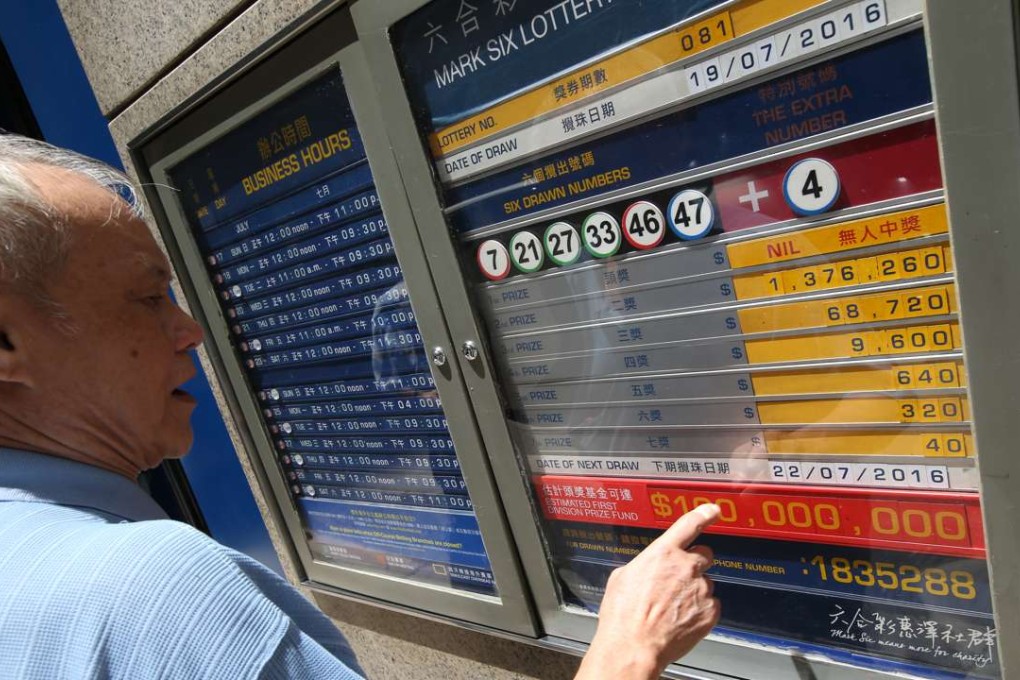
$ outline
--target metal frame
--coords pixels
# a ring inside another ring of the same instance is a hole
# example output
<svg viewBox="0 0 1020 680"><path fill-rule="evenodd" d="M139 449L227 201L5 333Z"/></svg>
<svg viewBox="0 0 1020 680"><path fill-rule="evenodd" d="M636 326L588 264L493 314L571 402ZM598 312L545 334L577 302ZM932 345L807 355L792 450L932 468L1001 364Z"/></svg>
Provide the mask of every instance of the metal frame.
<svg viewBox="0 0 1020 680"><path fill-rule="evenodd" d="M450 342L410 211L384 136L368 122L379 119L360 47L351 45L313 68L294 74L288 83L193 138L184 134L174 139L174 128L161 131L161 152L148 169L158 186L148 194L165 218L160 225L176 267L190 281L186 291L191 307L207 332L207 349L221 384L228 386L228 404L255 465L263 469L301 565L310 580L306 585L327 593L339 591L395 603L400 606L531 636L538 632L517 561L517 552L509 535L457 365L452 362L433 373L444 404L463 474L475 504L475 512L497 584L498 598L316 562L303 539L304 531L261 415L230 341L229 329L212 286L204 285L209 276L182 209L169 185L169 168L319 76L339 68L370 158L369 162L405 279L412 289L411 299L422 335L430 345L449 347Z"/></svg>
<svg viewBox="0 0 1020 680"><path fill-rule="evenodd" d="M1020 462L1015 449L1017 415L1020 403L1015 385L1020 384L1020 368L1011 339L1020 334L1020 272L1014 255L1020 248L1020 232L1014 227L1020 208L1020 94L1018 90L1018 8L1013 0L985 0L979 10L951 0L927 0L925 17L950 226L961 305L961 319L978 462L994 614L1000 637L1020 628L1020 525L1017 521L1017 481L1020 477ZM1020 674L1020 646L999 644L1003 678Z"/></svg>
<svg viewBox="0 0 1020 680"><path fill-rule="evenodd" d="M386 126L418 224L453 338L484 344L485 337L475 317L438 196L436 175L416 126L389 37L390 27L431 0L360 0L351 7L359 35L369 58ZM493 381L491 359L483 352L484 365L463 365L465 377L508 514L545 631L550 635L587 642L594 635L595 618L560 606L551 571L545 559L526 480L518 464L497 389ZM712 635L671 670L678 677L700 677L694 668L735 676L781 678L814 677L817 672L828 678L903 677L903 672L885 672L853 666L827 658L805 657L797 652ZM1004 556L990 549L993 564L1009 564L1006 589L996 581L997 594L1011 596L1009 612L996 608L1001 631L1016 629L1009 624L1020 623L1020 598L1016 598L1016 583L1020 577L1020 555L1014 523L1008 514L997 522L987 516L990 545L1009 544ZM967 15L967 8L950 0L928 0L926 14L936 4L931 42L949 44L969 39L968 47L975 52L974 61L984 60L982 31L960 33L960 18ZM1020 475L1020 463L1010 460L1004 450L991 463L981 458L986 507L1011 507L1007 499L1009 471ZM1020 140L1020 116L1016 116L1015 64L1011 52L998 68L1011 85L1008 112L1001 114L998 129L1009 128L1011 139ZM993 395L987 395L974 407L977 412L986 400L998 404L999 421L991 425L986 419L977 422L975 432L1001 426L1003 439L1012 414L1002 387ZM1003 322L998 312L979 319L971 312L962 318L971 338L982 331L975 327L986 320L988 341L979 344L987 347ZM1012 21L1005 21L1001 10L972 18L969 23L994 26L1012 50ZM1002 368L971 361L971 392L1002 375ZM1018 145L1011 145L1008 150L1014 171L996 178L1004 195L1015 195L1020 174L1015 151ZM980 254L959 255L958 266L963 275L988 280L987 270L981 271ZM967 309L997 292L972 282L962 293ZM486 232L517 226L572 209L569 205L490 227ZM609 202L627 194L647 191L647 187L635 187L599 197L594 203ZM959 97L961 130L970 124L970 99ZM830 142L834 137L854 135L855 130L843 129L811 140L810 146ZM1020 211L1010 203L1011 210L996 211L999 221L987 219L988 231ZM742 161L757 162L784 153L784 147L759 153ZM1006 257L1002 257L1000 277L1020 283L1020 272L1010 274ZM935 68L935 84L962 80L956 71L943 75ZM1004 153L992 137L984 137L985 146L996 148L996 159ZM880 120L855 127L872 132L883 126ZM683 175L697 175L720 170L714 166ZM964 145L966 140L950 138L943 146ZM742 89L772 74L739 83ZM927 119L928 107L912 119ZM1010 0L996 0L996 4L1009 8ZM1004 668L1020 667L1003 658ZM1003 656L1020 653L1013 650L1003 650ZM981 173L969 172L972 183ZM1010 328L1020 329L1016 322L1009 319ZM719 97L727 87L710 94ZM967 183L962 181L959 191L966 191ZM973 154L971 163L985 155ZM992 108L994 93L986 103ZM678 180L673 177L658 182Z"/></svg>

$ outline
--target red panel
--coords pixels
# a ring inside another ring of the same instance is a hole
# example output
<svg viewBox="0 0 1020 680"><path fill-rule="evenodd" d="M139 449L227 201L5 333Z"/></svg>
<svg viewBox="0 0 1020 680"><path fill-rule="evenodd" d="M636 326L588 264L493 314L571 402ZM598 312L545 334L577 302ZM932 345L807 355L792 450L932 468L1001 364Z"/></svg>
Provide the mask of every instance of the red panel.
<svg viewBox="0 0 1020 680"><path fill-rule="evenodd" d="M926 121L890 131L792 156L715 178L713 184L723 230L730 232L791 219L796 216L787 204L783 192L783 178L793 164L804 158L821 158L833 165L840 178L841 192L831 211L897 198L941 188L942 182L934 122Z"/></svg>
<svg viewBox="0 0 1020 680"><path fill-rule="evenodd" d="M866 490L862 489L836 490L823 487L808 487L607 479L583 477L538 476L534 479L547 519L665 528L691 508L707 502L718 503L724 512L722 518L710 531L714 533L975 557L984 557L984 543L978 496L966 493Z"/></svg>

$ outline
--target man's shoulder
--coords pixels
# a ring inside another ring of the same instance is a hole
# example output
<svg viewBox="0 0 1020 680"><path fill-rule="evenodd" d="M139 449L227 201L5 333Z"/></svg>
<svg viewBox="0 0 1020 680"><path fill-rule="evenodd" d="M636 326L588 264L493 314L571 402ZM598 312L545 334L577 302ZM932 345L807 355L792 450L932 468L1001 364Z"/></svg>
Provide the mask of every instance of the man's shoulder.
<svg viewBox="0 0 1020 680"><path fill-rule="evenodd" d="M155 580L167 583L194 579L203 573L221 571L238 572L229 551L191 526L171 520L153 520L138 522L111 522L84 509L36 503L16 503L0 503L0 533L7 534L0 545L0 581L4 578L5 564L9 575L11 571L22 572L26 567L51 583L58 583L65 579L74 579L79 587L91 589L108 588L128 590L140 581Z"/></svg>
<svg viewBox="0 0 1020 680"><path fill-rule="evenodd" d="M98 661L111 664L111 677L200 676L199 668L235 668L237 677L254 677L274 652L290 622L262 594L257 584L244 574L232 552L190 526L170 520L110 523L67 507L20 507L0 503L0 528L2 534L3 519L21 518L20 540L13 544L0 541L0 651L6 651L4 639L11 643L20 635L2 623L31 620L34 628L43 633L14 646L28 658L51 659L55 649L63 649L61 663L77 669L93 669ZM47 641L46 649L33 647Z"/></svg>

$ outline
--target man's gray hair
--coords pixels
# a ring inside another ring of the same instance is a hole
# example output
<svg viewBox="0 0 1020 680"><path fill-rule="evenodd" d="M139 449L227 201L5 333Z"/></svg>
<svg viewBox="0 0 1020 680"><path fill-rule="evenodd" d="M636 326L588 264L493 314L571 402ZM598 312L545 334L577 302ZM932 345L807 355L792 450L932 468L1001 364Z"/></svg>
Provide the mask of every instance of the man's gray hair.
<svg viewBox="0 0 1020 680"><path fill-rule="evenodd" d="M66 257L68 241L68 226L65 218L42 198L25 171L32 166L44 166L66 170L84 176L125 201L135 213L141 216L141 206L130 180L122 173L99 161L34 139L12 134L0 134L0 286L10 286L41 295L46 278L61 267Z"/></svg>

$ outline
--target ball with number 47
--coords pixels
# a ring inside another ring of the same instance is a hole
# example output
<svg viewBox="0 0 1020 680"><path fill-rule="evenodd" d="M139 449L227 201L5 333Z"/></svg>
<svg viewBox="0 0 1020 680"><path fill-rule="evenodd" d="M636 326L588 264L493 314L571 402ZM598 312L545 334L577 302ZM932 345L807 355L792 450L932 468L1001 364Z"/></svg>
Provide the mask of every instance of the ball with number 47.
<svg viewBox="0 0 1020 680"><path fill-rule="evenodd" d="M715 217L714 207L707 195L700 191L693 189L686 189L675 194L669 203L668 209L670 225L675 234L684 240L693 240L703 237L709 233L714 223Z"/></svg>
<svg viewBox="0 0 1020 680"><path fill-rule="evenodd" d="M840 193L840 181L836 169L827 161L817 158L809 158L796 162L786 173L783 183L784 198L790 207L796 214L806 216L815 215L828 211L836 202Z"/></svg>

